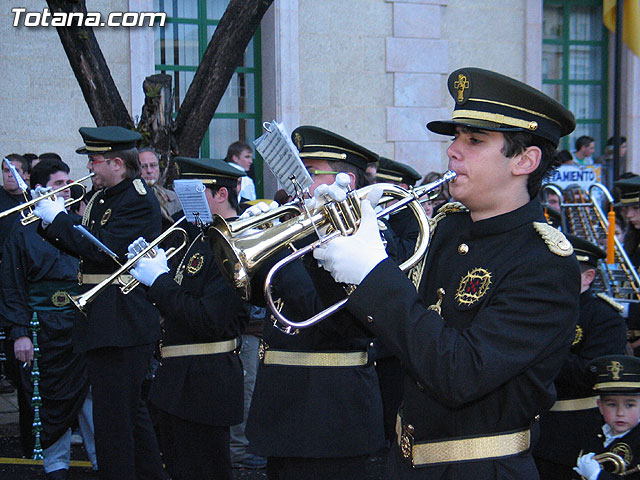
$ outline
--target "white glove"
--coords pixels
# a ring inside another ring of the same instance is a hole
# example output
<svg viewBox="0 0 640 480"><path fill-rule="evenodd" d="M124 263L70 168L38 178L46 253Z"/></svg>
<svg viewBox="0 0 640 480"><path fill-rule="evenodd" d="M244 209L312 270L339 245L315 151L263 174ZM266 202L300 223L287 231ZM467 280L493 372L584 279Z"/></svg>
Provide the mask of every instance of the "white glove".
<svg viewBox="0 0 640 480"><path fill-rule="evenodd" d="M30 192L31 194L31 198L34 199L42 196L52 191L52 187L46 187L39 185L34 189L33 188Z"/></svg>
<svg viewBox="0 0 640 480"><path fill-rule="evenodd" d="M257 204L253 205L245 210L239 217L239 219L243 219L255 216L275 209L279 207L278 203L273 200L270 204L266 202L258 202Z"/></svg>
<svg viewBox="0 0 640 480"><path fill-rule="evenodd" d="M33 214L43 220L43 225L47 225L53 222L56 216L60 213L66 213L65 203L65 199L61 197L57 197L55 200L45 199L38 202L33 210Z"/></svg>
<svg viewBox="0 0 640 480"><path fill-rule="evenodd" d="M326 270L330 272L336 282L358 285L377 264L388 257L380 235L376 215L370 202L366 199L362 204L362 218L358 229L355 234L349 236L336 238L325 245L317 248L313 251L313 255Z"/></svg>
<svg viewBox="0 0 640 480"><path fill-rule="evenodd" d="M329 185L323 184L318 186L314 191L314 195L312 199L307 199L305 203L309 209L319 208L321 206L333 200L337 201L341 201L345 200L351 181L349 175L345 173L338 173L333 184Z"/></svg>
<svg viewBox="0 0 640 480"><path fill-rule="evenodd" d="M601 471L601 467L599 463L594 459L595 453L588 453L577 458L577 466L572 469L581 475L588 480L596 480L599 475Z"/></svg>
<svg viewBox="0 0 640 480"><path fill-rule="evenodd" d="M134 268L130 270L131 275L138 281L146 286L151 286L160 275L169 272L169 269L166 255L163 249L153 250L157 252L154 257L143 256L135 264ZM128 256L132 254L129 253Z"/></svg>

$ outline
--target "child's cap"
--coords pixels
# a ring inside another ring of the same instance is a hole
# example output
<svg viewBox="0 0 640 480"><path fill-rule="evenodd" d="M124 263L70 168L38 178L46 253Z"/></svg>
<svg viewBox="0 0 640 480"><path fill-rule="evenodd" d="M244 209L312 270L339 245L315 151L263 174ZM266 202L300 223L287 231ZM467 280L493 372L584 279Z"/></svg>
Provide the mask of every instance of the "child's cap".
<svg viewBox="0 0 640 480"><path fill-rule="evenodd" d="M588 368L594 377L593 390L597 393L603 395L640 395L640 358L627 355L610 355L596 358L589 363Z"/></svg>

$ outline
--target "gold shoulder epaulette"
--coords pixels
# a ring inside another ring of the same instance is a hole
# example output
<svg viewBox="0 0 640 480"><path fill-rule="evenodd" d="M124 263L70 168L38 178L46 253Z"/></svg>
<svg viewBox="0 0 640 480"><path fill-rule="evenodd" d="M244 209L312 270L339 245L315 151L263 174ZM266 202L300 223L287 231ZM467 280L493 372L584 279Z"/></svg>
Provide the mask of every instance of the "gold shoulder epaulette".
<svg viewBox="0 0 640 480"><path fill-rule="evenodd" d="M569 256L574 252L573 247L563 234L562 232L548 224L543 222L533 222L533 227L540 235L545 242L550 251L555 254L564 257Z"/></svg>
<svg viewBox="0 0 640 480"><path fill-rule="evenodd" d="M452 213L466 212L468 209L462 203L458 202L448 202L441 206L438 212L434 217L429 219L429 223L431 230L431 235L432 237L437 226L438 222L445 218L447 214Z"/></svg>
<svg viewBox="0 0 640 480"><path fill-rule="evenodd" d="M133 183L134 187L139 195L146 195L147 191L144 185L142 180L138 178L137 178L133 180Z"/></svg>
<svg viewBox="0 0 640 480"><path fill-rule="evenodd" d="M441 214L445 215L449 213L453 213L464 212L468 211L467 207L465 207L462 203L458 202L448 202L441 206L436 217Z"/></svg>
<svg viewBox="0 0 640 480"><path fill-rule="evenodd" d="M624 306L613 298L602 292L596 294L596 296L610 305L617 311L621 314L624 310Z"/></svg>

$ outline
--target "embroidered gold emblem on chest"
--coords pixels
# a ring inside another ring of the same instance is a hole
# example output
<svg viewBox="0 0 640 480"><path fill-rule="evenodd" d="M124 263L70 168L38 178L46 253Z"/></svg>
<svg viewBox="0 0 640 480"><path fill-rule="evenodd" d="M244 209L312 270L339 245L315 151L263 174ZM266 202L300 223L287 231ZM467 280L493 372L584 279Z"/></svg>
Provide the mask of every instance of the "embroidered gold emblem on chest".
<svg viewBox="0 0 640 480"><path fill-rule="evenodd" d="M455 297L458 304L461 305L470 305L476 302L485 295L488 290L491 283L491 273L482 268L474 268L465 275L461 280Z"/></svg>
<svg viewBox="0 0 640 480"><path fill-rule="evenodd" d="M204 256L200 253L196 253L191 256L187 263L186 270L189 275L195 275L202 267L204 263Z"/></svg>
<svg viewBox="0 0 640 480"><path fill-rule="evenodd" d="M576 324L575 335L571 345L573 346L576 345L582 341L583 337L583 330L581 326Z"/></svg>

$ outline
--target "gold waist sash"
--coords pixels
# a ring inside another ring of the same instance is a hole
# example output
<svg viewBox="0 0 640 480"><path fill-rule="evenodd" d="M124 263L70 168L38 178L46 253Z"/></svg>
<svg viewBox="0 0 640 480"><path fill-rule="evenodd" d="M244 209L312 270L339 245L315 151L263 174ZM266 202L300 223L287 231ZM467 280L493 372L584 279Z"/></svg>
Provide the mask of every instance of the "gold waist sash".
<svg viewBox="0 0 640 480"><path fill-rule="evenodd" d="M167 358L200 355L209 355L221 353L226 353L234 351L238 347L239 343L238 339L224 341L207 343L178 345L165 346L161 348L161 354L162 358Z"/></svg>
<svg viewBox="0 0 640 480"><path fill-rule="evenodd" d="M587 410L590 409L597 408L597 402L598 396L594 396L590 397L584 398L565 400L560 400L555 402L550 411L554 412Z"/></svg>
<svg viewBox="0 0 640 480"><path fill-rule="evenodd" d="M300 366L305 367L342 367L363 366L368 363L368 356L366 351L342 352L302 352L273 350L265 348L261 355L263 363L267 365Z"/></svg>
<svg viewBox="0 0 640 480"><path fill-rule="evenodd" d="M526 451L530 448L530 429L526 429L512 433L500 433L466 439L444 440L429 442L413 442L413 426L403 423L402 418L398 414L396 424L397 442L404 457L410 460L414 467L421 466L477 460L491 459L510 456Z"/></svg>

